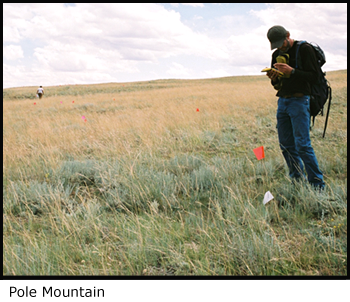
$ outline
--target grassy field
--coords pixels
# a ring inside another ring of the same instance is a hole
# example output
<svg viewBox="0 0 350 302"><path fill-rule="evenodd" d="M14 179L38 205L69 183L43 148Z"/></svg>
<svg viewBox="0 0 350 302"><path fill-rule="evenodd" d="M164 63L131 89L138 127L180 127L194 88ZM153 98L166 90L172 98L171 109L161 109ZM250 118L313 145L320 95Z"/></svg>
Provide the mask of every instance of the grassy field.
<svg viewBox="0 0 350 302"><path fill-rule="evenodd" d="M278 143L276 125L277 97L266 76L231 77L201 80L162 80L143 82L45 87L45 96L40 100L35 97L36 87L3 89L3 275L221 275L296 275L347 276L347 70L328 72L327 77L333 89L333 98L326 136L322 138L325 117L319 116L311 133L312 143L326 182L325 193L314 192L306 183L292 185ZM264 145L265 159L258 161L252 150ZM275 198L263 206L263 196L269 190Z"/></svg>

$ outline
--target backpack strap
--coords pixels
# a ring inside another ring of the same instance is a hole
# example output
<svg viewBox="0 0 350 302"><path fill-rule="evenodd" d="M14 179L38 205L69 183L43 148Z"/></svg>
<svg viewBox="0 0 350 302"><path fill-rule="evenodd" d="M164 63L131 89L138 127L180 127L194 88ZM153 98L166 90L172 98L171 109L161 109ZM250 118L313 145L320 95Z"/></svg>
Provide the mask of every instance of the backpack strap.
<svg viewBox="0 0 350 302"><path fill-rule="evenodd" d="M304 43L306 43L306 41L304 40L302 41L298 41L297 43L296 58L296 65L295 67L297 70L298 66L300 68L302 68L301 59L300 62L299 66L298 65L298 55L300 46Z"/></svg>
<svg viewBox="0 0 350 302"><path fill-rule="evenodd" d="M325 136L327 125L329 114L331 102L332 96L332 90L330 86L328 86L329 95L329 99L327 112L326 117L324 130L323 135L323 139Z"/></svg>

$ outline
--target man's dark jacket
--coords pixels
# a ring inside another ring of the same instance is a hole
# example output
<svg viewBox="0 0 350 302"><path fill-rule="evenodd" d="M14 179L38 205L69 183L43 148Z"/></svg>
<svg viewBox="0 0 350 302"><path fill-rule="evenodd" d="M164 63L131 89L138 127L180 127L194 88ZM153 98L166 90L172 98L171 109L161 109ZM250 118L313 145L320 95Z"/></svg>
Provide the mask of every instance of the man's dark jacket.
<svg viewBox="0 0 350 302"><path fill-rule="evenodd" d="M296 93L301 93L305 95L310 95L311 93L310 83L312 84L317 81L317 61L316 56L314 50L310 44L306 43L302 43L299 49L298 58L300 57L301 61L302 65L302 70L298 65L298 69L295 69L294 74L291 74L289 78L280 78L280 81L282 81L282 88L278 91L276 95L280 97L288 95L292 95ZM295 68L296 64L296 55L297 43L298 41L294 40L293 46L286 52L289 56L289 66ZM276 62L277 64L276 57L284 53L277 49L273 53L272 55L271 68ZM276 84L276 82L271 82L272 85Z"/></svg>

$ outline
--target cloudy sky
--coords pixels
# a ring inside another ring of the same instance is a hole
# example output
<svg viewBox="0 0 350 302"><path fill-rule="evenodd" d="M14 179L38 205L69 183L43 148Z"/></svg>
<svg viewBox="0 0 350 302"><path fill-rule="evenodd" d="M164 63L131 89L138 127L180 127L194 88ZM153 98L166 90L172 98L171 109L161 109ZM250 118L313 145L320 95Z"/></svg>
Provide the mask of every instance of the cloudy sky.
<svg viewBox="0 0 350 302"><path fill-rule="evenodd" d="M266 35L268 29L274 25L281 25L291 32L291 38L318 43L325 52L327 61L323 69L327 71L347 68L347 5L339 3L283 4L244 3L222 4L161 3L155 4L92 4L88 3L24 4L3 4L3 88L25 86L77 84L142 81L160 79L192 79L261 74L260 69L270 65L271 51Z"/></svg>

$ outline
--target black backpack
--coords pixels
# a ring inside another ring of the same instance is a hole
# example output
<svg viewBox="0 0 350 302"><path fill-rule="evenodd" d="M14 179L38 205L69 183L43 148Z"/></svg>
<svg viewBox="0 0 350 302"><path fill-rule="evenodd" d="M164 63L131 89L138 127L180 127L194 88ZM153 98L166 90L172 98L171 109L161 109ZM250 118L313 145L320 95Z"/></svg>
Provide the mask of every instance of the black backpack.
<svg viewBox="0 0 350 302"><path fill-rule="evenodd" d="M326 73L322 71L321 67L323 66L326 61L325 55L322 49L315 43L308 43L313 49L314 49L318 64L318 79L316 83L312 84L311 83L310 109L310 114L312 118L312 126L310 129L314 126L315 117L320 113L323 117L323 112L324 106L328 99L329 99L323 135L323 139L324 138L326 130L328 119L331 102L332 96L332 91L328 81L325 77ZM297 41L296 60L296 67L302 69L302 63L299 55L298 59L298 54L300 46L304 43L307 43L306 41Z"/></svg>

